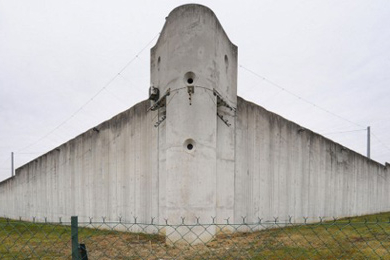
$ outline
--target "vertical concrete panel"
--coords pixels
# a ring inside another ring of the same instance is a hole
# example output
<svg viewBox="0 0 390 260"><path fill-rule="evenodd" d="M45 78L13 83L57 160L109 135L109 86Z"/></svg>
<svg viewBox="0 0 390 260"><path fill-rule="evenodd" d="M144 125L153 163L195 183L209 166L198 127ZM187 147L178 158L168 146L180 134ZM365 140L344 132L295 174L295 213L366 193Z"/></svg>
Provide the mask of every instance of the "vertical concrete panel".
<svg viewBox="0 0 390 260"><path fill-rule="evenodd" d="M314 137L312 133L309 133L310 137L309 156L309 162L308 183L309 187L308 196L308 210L305 216L314 218L314 217L318 216L318 208L319 204L318 203L320 199L318 193L319 193L318 180L318 175L320 171L320 165L318 156L318 152L319 148L318 139Z"/></svg>
<svg viewBox="0 0 390 260"><path fill-rule="evenodd" d="M318 218L320 217L324 217L326 211L325 207L326 203L327 195L326 195L328 187L327 178L328 178L327 173L328 170L326 166L327 166L327 146L324 138L320 137L319 150L319 157L320 167L317 173L318 179L317 186L319 190L318 213Z"/></svg>
<svg viewBox="0 0 390 260"><path fill-rule="evenodd" d="M236 222L240 220L241 216L247 216L246 207L246 202L248 201L245 196L246 191L249 187L245 186L249 184L246 180L247 167L248 149L247 150L248 142L248 118L248 107L242 103L238 102L237 115L237 122L236 133L236 168L235 175L234 198L234 221Z"/></svg>
<svg viewBox="0 0 390 260"><path fill-rule="evenodd" d="M157 166L158 170L158 208L159 212L158 219L159 223L164 223L164 218L166 218L166 182L167 178L166 165L166 123L165 121L158 126L158 133L157 138L158 152L157 156L158 156L157 160L158 164ZM174 98L169 96L168 101L169 103L170 98ZM156 112L160 114L160 111Z"/></svg>
<svg viewBox="0 0 390 260"><path fill-rule="evenodd" d="M269 126L268 121L262 115L260 111L256 110L254 117L256 124L255 132L256 136L255 143L252 145L255 145L257 149L257 154L255 157L255 166L254 174L258 176L260 182L259 186L255 187L255 191L257 191L257 198L255 198L253 207L258 208L258 211L254 218L263 218L269 216L270 210L270 201L268 195L270 191L269 179L270 181L269 164L269 139L267 138L269 134ZM239 152L237 149L237 153ZM241 104L241 102L238 103Z"/></svg>
<svg viewBox="0 0 390 260"><path fill-rule="evenodd" d="M158 140L157 142L158 129L155 127L146 127L149 125L154 125L154 118L153 113L147 113L145 118L143 124L146 129L146 133L147 147L145 147L145 161L147 162L148 170L147 170L150 175L150 180L149 184L148 189L150 193L148 214L147 218L148 222L152 218L154 218L153 221L158 223L159 213L159 183L158 160ZM148 106L145 102L143 109L147 110Z"/></svg>
<svg viewBox="0 0 390 260"><path fill-rule="evenodd" d="M253 141L251 144L253 150L253 154L252 158L253 162L252 165L251 173L253 177L253 186L252 188L253 198L252 202L250 206L252 211L249 216L248 222L254 222L258 221L258 217L262 215L261 214L262 209L260 207L260 202L262 198L261 194L262 194L263 190L264 176L260 172L260 168L259 166L262 159L262 147L258 145L261 143L262 137L261 122L259 119L259 114L255 110L255 114L254 112L251 120L252 120L254 124L254 128L252 128L253 132L251 134L253 137Z"/></svg>
<svg viewBox="0 0 390 260"><path fill-rule="evenodd" d="M216 172L217 176L216 185L216 221L220 223L224 223L228 217L230 221L233 221L234 211L234 192L235 170L235 158L236 132L235 134L236 126L236 117L234 116L234 112L227 109L220 108L219 113L223 114L224 118L227 118L230 125L225 124L222 120L218 119L217 122L217 161Z"/></svg>
<svg viewBox="0 0 390 260"><path fill-rule="evenodd" d="M108 188L107 195L107 207L106 212L108 213L103 215L109 219L116 220L118 218L116 204L116 194L117 190L116 189L117 185L116 166L117 166L116 161L116 141L117 143L116 137L117 131L116 129L118 122L117 123L118 118L109 121L109 125L107 129L107 145L108 149L107 158L107 183L105 184Z"/></svg>
<svg viewBox="0 0 390 260"><path fill-rule="evenodd" d="M127 129L129 138L127 142L128 158L128 167L127 176L125 198L124 197L126 207L125 221L133 221L135 214L135 198L136 200L135 193L135 164L136 160L135 156L136 156L135 144L136 140L135 131L135 122L134 109L129 110L129 120L134 123L128 125Z"/></svg>
<svg viewBox="0 0 390 260"><path fill-rule="evenodd" d="M289 211L288 213L289 203L288 194L290 194L290 189L289 180L290 176L289 163L289 152L288 154L290 144L289 140L287 136L287 122L282 120L278 120L278 129L279 127L278 135L278 139L279 147L278 145L279 155L279 162L277 165L279 179L278 184L278 188L280 196L279 195L279 200L277 216L283 221L288 221Z"/></svg>
<svg viewBox="0 0 390 260"><path fill-rule="evenodd" d="M247 118L248 119L246 141L246 147L247 151L246 156L247 163L246 168L243 172L242 176L246 185L245 189L243 189L244 195L247 199L245 201L244 207L244 211L240 218L234 219L240 223L245 220L241 219L241 218L245 217L247 221L251 222L253 218L253 213L254 207L253 207L255 183L254 180L254 157L255 153L254 138L254 134L256 126L256 120L254 120L254 112L252 107L248 107L248 111Z"/></svg>
<svg viewBox="0 0 390 260"><path fill-rule="evenodd" d="M126 146L126 141L125 137L127 133L125 115L126 113L120 116L117 120L116 131L115 161L116 179L115 205L115 209L117 217L122 219L124 215L124 192L125 180L124 176L126 167L125 168L126 161L125 157L126 155L125 144Z"/></svg>

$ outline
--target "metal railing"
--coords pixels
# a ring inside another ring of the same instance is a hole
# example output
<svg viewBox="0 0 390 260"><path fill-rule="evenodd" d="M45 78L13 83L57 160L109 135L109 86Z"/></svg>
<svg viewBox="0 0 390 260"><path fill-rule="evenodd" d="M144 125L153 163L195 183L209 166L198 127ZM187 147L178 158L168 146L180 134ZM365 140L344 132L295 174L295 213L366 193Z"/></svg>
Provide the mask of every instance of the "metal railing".
<svg viewBox="0 0 390 260"><path fill-rule="evenodd" d="M300 223L274 221L266 222L260 220L256 223L222 224L183 224L178 225L143 223L108 222L104 221L98 222L78 222L76 217L72 217L71 222L48 223L44 222L29 222L6 219L0 219L0 259L157 259L163 260L170 259L390 259L390 220L381 220L369 218L347 219L324 221L320 219L318 223L308 223L304 220ZM204 237L212 238L204 241Z"/></svg>

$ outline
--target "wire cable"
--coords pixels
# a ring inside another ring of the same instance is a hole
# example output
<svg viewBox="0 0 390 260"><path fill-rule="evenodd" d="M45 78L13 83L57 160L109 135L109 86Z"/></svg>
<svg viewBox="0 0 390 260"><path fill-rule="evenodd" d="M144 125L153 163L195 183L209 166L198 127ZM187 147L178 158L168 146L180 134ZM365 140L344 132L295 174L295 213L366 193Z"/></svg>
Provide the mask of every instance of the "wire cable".
<svg viewBox="0 0 390 260"><path fill-rule="evenodd" d="M18 152L22 151L36 144L47 137L58 129L65 124L74 117L81 111L90 103L104 90L113 83L118 76L125 70L126 70L129 65L132 64L145 49L160 35L160 31L156 36L152 37L154 38L148 42L134 57L114 76L101 88L86 102L67 118L54 128L43 136L34 142L18 150Z"/></svg>
<svg viewBox="0 0 390 260"><path fill-rule="evenodd" d="M333 112L329 111L329 110L317 105L314 103L298 95L293 92L272 81L247 68L240 64L239 67L248 72L265 81L271 85L278 88L283 91L306 103L307 103L331 115L350 123L359 127L365 127L352 121Z"/></svg>
<svg viewBox="0 0 390 260"><path fill-rule="evenodd" d="M342 131L337 132L323 133L323 135L339 134L344 133L359 132L363 131L367 131L367 129L358 129L358 130Z"/></svg>
<svg viewBox="0 0 390 260"><path fill-rule="evenodd" d="M244 70L265 81L271 85L293 96L298 99L319 109L331 115L349 123L359 127L365 127L363 126L361 125L348 119L326 109L298 95L291 91L276 83L257 73L247 68L240 64L239 63L239 67ZM365 129L360 129L348 131L344 131L328 133L322 134L325 135L344 133L348 133L362 131L366 131L366 129L364 128ZM390 148L373 133L371 131L371 133L375 138L381 144L390 152Z"/></svg>
<svg viewBox="0 0 390 260"><path fill-rule="evenodd" d="M381 144L389 151L390 151L390 148L382 141L371 131L372 136Z"/></svg>

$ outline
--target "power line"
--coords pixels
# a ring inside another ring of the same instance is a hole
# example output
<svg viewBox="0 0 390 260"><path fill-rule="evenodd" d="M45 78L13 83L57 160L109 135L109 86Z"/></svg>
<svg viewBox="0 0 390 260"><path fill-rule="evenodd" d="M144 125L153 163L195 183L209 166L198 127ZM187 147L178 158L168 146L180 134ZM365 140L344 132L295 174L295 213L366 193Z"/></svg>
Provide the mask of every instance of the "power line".
<svg viewBox="0 0 390 260"><path fill-rule="evenodd" d="M336 117L352 124L361 127L365 127L352 121L348 119L326 109L296 94L276 83L257 73L247 68L240 64L239 67L243 69L261 79L287 93L302 101L307 103L327 113ZM329 134L334 134L345 133L362 131L366 131L366 129L356 129L358 130L345 131L328 133L327 133L323 135ZM374 134L371 131L371 133L377 140L380 143L388 150L390 151L390 148Z"/></svg>
<svg viewBox="0 0 390 260"><path fill-rule="evenodd" d="M132 85L129 85L133 87L142 94L144 94L143 90L142 92L140 88L126 77L125 77L121 74L119 74L123 80L131 84Z"/></svg>
<svg viewBox="0 0 390 260"><path fill-rule="evenodd" d="M382 141L372 132L370 133L376 138L374 139L378 139L376 140L383 145L389 152L390 150L390 148Z"/></svg>
<svg viewBox="0 0 390 260"><path fill-rule="evenodd" d="M65 124L74 117L81 111L90 103L104 90L115 81L116 78L131 64L132 64L145 49L160 35L160 31L156 36L152 37L154 38L148 42L134 57L114 76L98 91L86 102L78 109L67 118L54 128L46 134L34 142L19 150L17 151L19 152L24 150L36 144L47 137L55 131Z"/></svg>
<svg viewBox="0 0 390 260"><path fill-rule="evenodd" d="M23 155L36 154L41 154L38 152L30 152L28 153L15 153L13 154Z"/></svg>
<svg viewBox="0 0 390 260"><path fill-rule="evenodd" d="M363 131L367 131L367 129L358 129L358 130L342 131L336 132L324 133L323 135L339 134L344 133L359 132Z"/></svg>
<svg viewBox="0 0 390 260"><path fill-rule="evenodd" d="M125 106L129 105L123 100L117 96L111 91L107 89L104 90L111 95L111 96L117 100L122 104Z"/></svg>
<svg viewBox="0 0 390 260"><path fill-rule="evenodd" d="M240 64L239 67L248 72L265 81L271 85L272 85L289 94L300 100L313 106L327 113L345 121L350 123L359 127L365 127L352 121L348 119L334 113L320 106L319 106L312 102L302 97L274 82L270 80L247 68Z"/></svg>

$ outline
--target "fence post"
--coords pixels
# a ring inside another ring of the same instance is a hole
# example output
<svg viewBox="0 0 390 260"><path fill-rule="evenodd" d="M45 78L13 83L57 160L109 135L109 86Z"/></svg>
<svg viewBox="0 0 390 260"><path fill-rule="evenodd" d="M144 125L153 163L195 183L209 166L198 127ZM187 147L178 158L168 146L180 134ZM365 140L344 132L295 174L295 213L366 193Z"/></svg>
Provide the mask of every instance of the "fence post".
<svg viewBox="0 0 390 260"><path fill-rule="evenodd" d="M72 216L71 219L71 234L72 252L72 260L79 260L79 253L78 244L79 246L78 237L78 217L76 216Z"/></svg>

